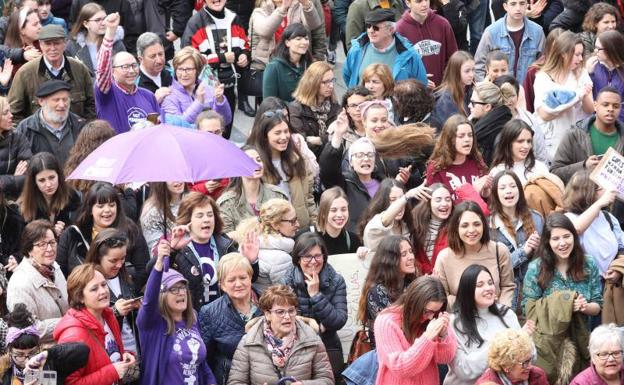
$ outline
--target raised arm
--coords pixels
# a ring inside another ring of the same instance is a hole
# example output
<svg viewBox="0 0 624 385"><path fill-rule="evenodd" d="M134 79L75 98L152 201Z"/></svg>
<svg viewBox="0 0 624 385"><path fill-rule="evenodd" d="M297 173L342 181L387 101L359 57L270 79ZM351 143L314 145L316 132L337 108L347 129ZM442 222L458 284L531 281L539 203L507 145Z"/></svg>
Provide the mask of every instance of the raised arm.
<svg viewBox="0 0 624 385"><path fill-rule="evenodd" d="M106 31L100 48L97 54L96 85L102 93L108 93L112 84L113 77L112 74L112 50L115 34L120 22L120 17L118 13L110 13L105 19Z"/></svg>

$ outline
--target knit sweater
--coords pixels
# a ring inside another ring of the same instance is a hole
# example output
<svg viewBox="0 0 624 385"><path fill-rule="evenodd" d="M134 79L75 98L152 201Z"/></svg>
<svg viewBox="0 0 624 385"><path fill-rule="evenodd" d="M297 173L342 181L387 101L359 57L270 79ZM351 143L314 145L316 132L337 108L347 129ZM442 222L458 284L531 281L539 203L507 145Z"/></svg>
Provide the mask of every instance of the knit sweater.
<svg viewBox="0 0 624 385"><path fill-rule="evenodd" d="M476 317L477 329L484 342L479 346L473 342L468 347L468 336L462 332L464 326L459 322L454 322L457 318L457 314L452 314L450 321L456 336L457 342L457 350L454 358L449 366L449 371L444 381L444 385L472 385L483 373L488 367L488 352L490 344L496 333L509 327L510 328L520 330L520 325L516 315L510 308L503 317L505 324L501 322L500 318L489 311L489 307L484 309L478 309L478 317Z"/></svg>
<svg viewBox="0 0 624 385"><path fill-rule="evenodd" d="M402 312L396 307L384 311L376 318L374 330L377 341L384 341L376 345L379 365L376 385L430 385L439 383L439 377L437 364L447 364L452 360L456 352L457 344L453 331L449 327L447 336L441 341L433 341L422 335L412 343L408 342L402 330Z"/></svg>
<svg viewBox="0 0 624 385"><path fill-rule="evenodd" d="M490 241L487 247L483 247L476 254L465 257L456 254L449 248L442 250L438 256L435 264L434 271L441 281L448 295L448 307L452 308L456 296L460 278L466 268L473 264L480 264L488 268L493 278L500 304L511 306L515 286L509 250L503 244ZM498 249L498 259L496 256L495 244Z"/></svg>

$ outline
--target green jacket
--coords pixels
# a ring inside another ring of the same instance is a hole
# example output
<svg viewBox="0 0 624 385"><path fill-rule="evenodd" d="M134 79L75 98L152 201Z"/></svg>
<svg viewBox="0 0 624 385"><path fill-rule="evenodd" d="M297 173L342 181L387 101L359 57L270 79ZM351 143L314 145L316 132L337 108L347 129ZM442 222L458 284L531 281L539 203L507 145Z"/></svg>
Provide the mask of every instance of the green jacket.
<svg viewBox="0 0 624 385"><path fill-rule="evenodd" d="M239 195L232 190L227 190L218 198L217 203L219 206L221 217L223 221L223 232L228 233L235 230L239 223L245 219L255 215L245 197L244 194ZM288 199L285 193L275 185L264 183L260 185L260 191L255 205L257 210L266 202L271 199L276 198Z"/></svg>
<svg viewBox="0 0 624 385"><path fill-rule="evenodd" d="M349 50L351 46L351 41L366 31L365 20L366 15L376 8L380 8L379 0L356 0L351 3L348 10L346 24L346 34L345 38ZM401 18L405 9L402 0L389 0L391 7L395 14L395 21L399 21Z"/></svg>
<svg viewBox="0 0 624 385"><path fill-rule="evenodd" d="M266 67L263 76L263 97L265 98L271 96L277 97L287 103L293 101L293 94L305 70L305 66L295 67L289 62L281 58L273 58Z"/></svg>
<svg viewBox="0 0 624 385"><path fill-rule="evenodd" d="M560 383L567 384L572 380L575 375L588 366L590 359L588 347L589 341L589 332L585 322L586 316L578 312L573 312L573 303L576 293L570 290L559 290L537 300L527 300L525 307L527 319L534 320L536 328L532 336L537 352L537 360L536 365L546 372L550 384Z"/></svg>
<svg viewBox="0 0 624 385"><path fill-rule="evenodd" d="M24 64L15 75L8 96L12 113L16 124L32 114L40 108L35 94L42 83L52 79L45 67L43 56ZM84 64L77 60L66 56L62 79L71 85L71 111L80 117L89 120L96 119L94 92L93 82L88 69Z"/></svg>

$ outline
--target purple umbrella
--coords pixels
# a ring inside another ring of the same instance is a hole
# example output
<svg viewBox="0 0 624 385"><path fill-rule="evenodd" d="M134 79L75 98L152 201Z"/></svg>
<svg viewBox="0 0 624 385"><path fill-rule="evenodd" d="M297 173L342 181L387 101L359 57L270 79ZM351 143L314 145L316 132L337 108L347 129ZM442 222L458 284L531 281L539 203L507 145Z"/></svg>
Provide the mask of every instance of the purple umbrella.
<svg viewBox="0 0 624 385"><path fill-rule="evenodd" d="M133 182L191 182L240 176L251 176L258 166L251 158L229 141L216 135L163 124L140 130L120 134L108 140L87 156L67 178L102 181L118 184Z"/></svg>

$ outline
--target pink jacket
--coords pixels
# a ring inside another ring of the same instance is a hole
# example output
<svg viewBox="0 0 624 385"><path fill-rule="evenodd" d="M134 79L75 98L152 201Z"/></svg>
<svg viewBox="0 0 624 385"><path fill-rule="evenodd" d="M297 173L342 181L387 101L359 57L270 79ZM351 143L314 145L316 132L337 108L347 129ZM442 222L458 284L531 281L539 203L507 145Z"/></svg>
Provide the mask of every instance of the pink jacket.
<svg viewBox="0 0 624 385"><path fill-rule="evenodd" d="M592 363L590 366L575 376L570 385L607 385L599 376L595 370L595 369ZM620 384L624 385L624 368L622 368L620 374Z"/></svg>
<svg viewBox="0 0 624 385"><path fill-rule="evenodd" d="M456 340L451 327L449 327L447 337L442 341L432 341L425 337L420 337L410 344L406 339L402 329L402 315L398 308L394 307L382 312L375 320L374 331L376 340L384 342L376 344L379 366L376 385L427 385L440 383L437 364L445 364L451 362L454 357L457 346Z"/></svg>
<svg viewBox="0 0 624 385"><path fill-rule="evenodd" d="M549 385L547 377L545 372L540 368L536 366L531 366L529 375L528 384L531 385ZM490 382L500 385L504 385L502 381L494 370L488 368L480 378L476 381L475 385L478 385ZM591 383L582 383L588 385Z"/></svg>

